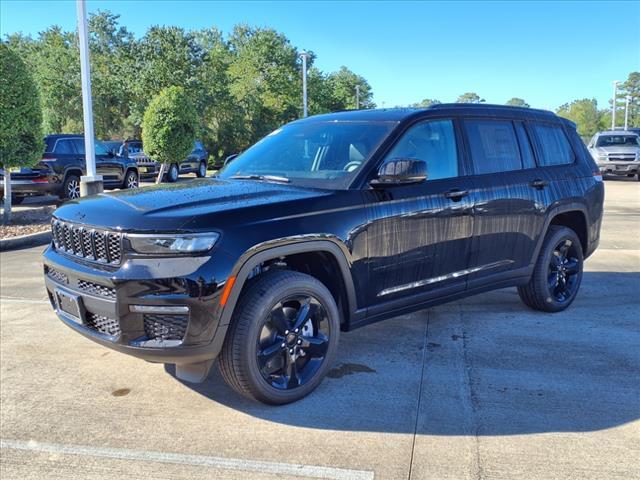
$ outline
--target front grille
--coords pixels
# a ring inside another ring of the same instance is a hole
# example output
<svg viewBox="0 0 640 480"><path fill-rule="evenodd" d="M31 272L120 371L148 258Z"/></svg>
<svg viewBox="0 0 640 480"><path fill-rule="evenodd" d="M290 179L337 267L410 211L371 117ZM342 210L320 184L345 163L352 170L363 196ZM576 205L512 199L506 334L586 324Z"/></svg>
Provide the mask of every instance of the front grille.
<svg viewBox="0 0 640 480"><path fill-rule="evenodd" d="M183 340L185 335L188 322L188 315L145 314L144 317L144 326L145 332L148 338L158 340Z"/></svg>
<svg viewBox="0 0 640 480"><path fill-rule="evenodd" d="M121 263L122 257L122 234L108 231L94 229L58 220L52 220L52 227L53 241L56 248L65 253L92 261L108 264L116 265Z"/></svg>
<svg viewBox="0 0 640 480"><path fill-rule="evenodd" d="M636 155L634 154L609 154L608 156L608 160L611 161L635 161L636 159Z"/></svg>
<svg viewBox="0 0 640 480"><path fill-rule="evenodd" d="M46 266L45 267L45 272L50 278L59 283L68 284L69 282L68 278L66 274L56 269Z"/></svg>
<svg viewBox="0 0 640 480"><path fill-rule="evenodd" d="M116 297L116 293L115 289L88 281L82 280L78 280L78 288L83 291L90 294L106 298L115 299Z"/></svg>
<svg viewBox="0 0 640 480"><path fill-rule="evenodd" d="M90 328L103 334L113 336L117 336L121 333L119 322L115 319L110 318L105 316L97 315L90 312L87 312L85 320L85 326Z"/></svg>

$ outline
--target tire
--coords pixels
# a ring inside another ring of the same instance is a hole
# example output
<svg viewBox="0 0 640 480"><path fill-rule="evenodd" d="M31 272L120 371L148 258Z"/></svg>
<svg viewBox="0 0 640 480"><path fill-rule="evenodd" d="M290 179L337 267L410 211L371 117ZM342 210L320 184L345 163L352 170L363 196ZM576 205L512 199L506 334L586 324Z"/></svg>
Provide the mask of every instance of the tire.
<svg viewBox="0 0 640 480"><path fill-rule="evenodd" d="M207 169L207 164L205 161L201 161L203 162L200 162L199 167L196 173L197 177L200 178L206 177Z"/></svg>
<svg viewBox="0 0 640 480"><path fill-rule="evenodd" d="M179 177L179 169L177 164L171 164L167 173L167 179L169 183L173 183L177 181Z"/></svg>
<svg viewBox="0 0 640 480"><path fill-rule="evenodd" d="M528 306L536 310L548 312L557 312L565 310L575 299L582 280L584 259L581 243L576 233L570 228L552 225L547 232L536 263L532 277L527 284L517 288L521 300Z"/></svg>
<svg viewBox="0 0 640 480"><path fill-rule="evenodd" d="M124 189L134 189L139 187L139 177L138 173L134 170L129 170L126 174L122 187Z"/></svg>
<svg viewBox="0 0 640 480"><path fill-rule="evenodd" d="M333 363L337 350L340 328L339 312L332 295L323 284L313 277L295 271L277 270L266 273L257 279L241 297L236 307L219 360L219 368L226 383L243 396L269 404L279 405L293 402L306 396L318 386ZM295 331L296 325L302 325Z"/></svg>
<svg viewBox="0 0 640 480"><path fill-rule="evenodd" d="M80 198L80 177L74 174L68 174L63 183L63 188L61 198L65 200L70 200Z"/></svg>

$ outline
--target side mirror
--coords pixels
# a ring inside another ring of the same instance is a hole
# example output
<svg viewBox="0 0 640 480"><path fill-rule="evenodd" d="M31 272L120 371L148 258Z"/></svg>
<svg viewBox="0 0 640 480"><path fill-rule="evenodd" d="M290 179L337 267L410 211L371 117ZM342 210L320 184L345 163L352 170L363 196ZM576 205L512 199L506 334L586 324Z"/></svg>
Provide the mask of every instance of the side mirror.
<svg viewBox="0 0 640 480"><path fill-rule="evenodd" d="M377 178L373 179L370 183L373 187L380 186L405 185L423 182L427 179L427 164L425 161L413 158L394 158L385 163L379 168Z"/></svg>
<svg viewBox="0 0 640 480"><path fill-rule="evenodd" d="M236 154L229 155L224 161L223 166L225 166L229 163L233 161L239 154L236 153Z"/></svg>

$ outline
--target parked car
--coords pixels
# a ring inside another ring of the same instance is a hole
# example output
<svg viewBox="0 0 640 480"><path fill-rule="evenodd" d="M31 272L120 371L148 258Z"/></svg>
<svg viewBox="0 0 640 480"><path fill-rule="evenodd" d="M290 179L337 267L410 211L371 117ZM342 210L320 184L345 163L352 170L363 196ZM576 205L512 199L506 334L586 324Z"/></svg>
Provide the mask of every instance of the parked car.
<svg viewBox="0 0 640 480"><path fill-rule="evenodd" d="M129 139L122 143L118 154L130 158L136 162L141 180L151 181L157 178L159 171L159 164L148 157L143 150L143 144L141 140L133 139Z"/></svg>
<svg viewBox="0 0 640 480"><path fill-rule="evenodd" d="M588 145L589 150L604 177L608 175L635 177L640 181L640 137L635 133L631 131L611 131L599 132L592 138Z"/></svg>
<svg viewBox="0 0 640 480"><path fill-rule="evenodd" d="M630 132L634 133L640 136L640 127L630 127L632 128L628 128L627 131Z"/></svg>
<svg viewBox="0 0 640 480"><path fill-rule="evenodd" d="M604 192L601 174L572 124L552 113L528 108L460 104L434 106L421 110L362 110L315 116L293 122L272 133L230 162L216 177L67 203L54 213L53 241L44 254L44 277L51 304L64 324L102 345L151 361L176 364L176 376L191 383L205 379L216 357L225 380L241 394L267 403L282 404L302 398L319 385L336 356L340 332L489 290L516 286L524 304L544 312L561 312L575 300L582 278L584 261L599 244Z"/></svg>
<svg viewBox="0 0 640 480"><path fill-rule="evenodd" d="M80 135L57 134L45 136L45 151L41 160L34 168L21 168L11 173L12 200L19 204L28 196L53 194L63 199L74 199L80 197L80 177L86 174L85 149L84 138ZM134 161L115 155L107 150L97 139L95 145L96 170L98 174L103 176L105 189L122 188L138 188L138 170ZM0 191L4 192L4 186L0 184ZM3 179L3 171L0 178Z"/></svg>
<svg viewBox="0 0 640 480"><path fill-rule="evenodd" d="M201 141L196 140L192 151L184 161L180 165L176 164L170 164L165 178L170 182L175 182L180 174L195 173L200 178L205 177L207 172L207 165L209 154Z"/></svg>
<svg viewBox="0 0 640 480"><path fill-rule="evenodd" d="M122 140L102 140L100 141L103 147L109 152L115 155L121 154L120 153L120 152L123 142Z"/></svg>

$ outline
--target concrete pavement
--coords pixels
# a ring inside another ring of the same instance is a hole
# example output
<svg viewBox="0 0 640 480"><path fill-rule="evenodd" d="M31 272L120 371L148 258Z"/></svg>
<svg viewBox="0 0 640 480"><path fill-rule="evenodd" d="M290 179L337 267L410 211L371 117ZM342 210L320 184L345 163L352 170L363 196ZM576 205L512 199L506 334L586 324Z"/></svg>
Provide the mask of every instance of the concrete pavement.
<svg viewBox="0 0 640 480"><path fill-rule="evenodd" d="M640 183L620 180L608 182L605 220L600 248L587 262L581 292L569 311L553 315L530 311L520 303L515 289L500 290L376 324L342 335L338 363L317 391L297 404L272 408L241 398L227 387L215 369L204 384L196 386L181 383L161 365L149 364L103 348L70 331L52 314L43 286L39 248L0 253L0 476L4 479L75 478L231 478L467 479L640 478L640 302Z"/></svg>

